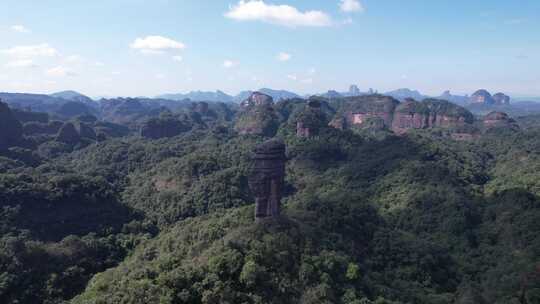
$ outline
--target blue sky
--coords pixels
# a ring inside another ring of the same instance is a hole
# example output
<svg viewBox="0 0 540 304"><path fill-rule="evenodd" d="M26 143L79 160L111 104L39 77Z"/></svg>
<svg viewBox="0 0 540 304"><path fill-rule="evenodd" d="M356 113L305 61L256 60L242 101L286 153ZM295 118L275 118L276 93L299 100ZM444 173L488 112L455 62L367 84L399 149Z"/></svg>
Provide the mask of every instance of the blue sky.
<svg viewBox="0 0 540 304"><path fill-rule="evenodd" d="M267 87L291 90L301 93L323 92L329 89L346 90L350 84L357 84L363 91L372 88L383 91L404 87L417 89L424 93L436 95L448 89L456 93L470 93L479 88L525 96L540 95L540 0L513 1L485 0L470 1L414 0L267 0L263 1L215 0L109 0L76 1L70 0L2 0L0 7L0 91L21 92L50 92L71 89L93 96L152 96L164 93L220 89L232 94L248 89Z"/></svg>

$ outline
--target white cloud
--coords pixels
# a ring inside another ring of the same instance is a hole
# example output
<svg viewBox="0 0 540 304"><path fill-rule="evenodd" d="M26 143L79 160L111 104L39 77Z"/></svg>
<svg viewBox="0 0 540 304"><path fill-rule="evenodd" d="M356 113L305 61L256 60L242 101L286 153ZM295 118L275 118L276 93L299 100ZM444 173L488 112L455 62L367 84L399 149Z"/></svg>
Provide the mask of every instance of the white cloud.
<svg viewBox="0 0 540 304"><path fill-rule="evenodd" d="M31 30L22 25L14 25L10 27L11 29L12 30L19 33L30 33L31 31Z"/></svg>
<svg viewBox="0 0 540 304"><path fill-rule="evenodd" d="M332 25L332 21L330 16L323 12L314 10L310 11L302 12L296 8L288 5L277 5L267 4L262 0L248 0L250 1L241 0L237 5L230 7L229 11L225 13L225 17L236 20L243 21L259 21L292 27L303 26L321 27Z"/></svg>
<svg viewBox="0 0 540 304"><path fill-rule="evenodd" d="M277 60L284 62L287 61L289 61L292 57L293 56L289 54L284 52L282 52L277 55Z"/></svg>
<svg viewBox="0 0 540 304"><path fill-rule="evenodd" d="M133 49L139 50L144 54L161 54L168 50L177 50L186 48L184 44L166 37L158 36L148 36L143 38L138 38L129 46Z"/></svg>
<svg viewBox="0 0 540 304"><path fill-rule="evenodd" d="M38 66L34 64L33 60L29 59L22 59L20 60L15 60L7 63L5 66L9 68L24 68L34 67Z"/></svg>
<svg viewBox="0 0 540 304"><path fill-rule="evenodd" d="M173 56L172 59L177 62L181 62L183 61L183 57L181 56Z"/></svg>
<svg viewBox="0 0 540 304"><path fill-rule="evenodd" d="M357 0L341 0L340 5L339 5L341 10L344 12L363 12L364 10L364 8L361 3Z"/></svg>
<svg viewBox="0 0 540 304"><path fill-rule="evenodd" d="M74 76L76 75L73 71L68 68L61 66L57 66L46 71L46 75L52 77L59 77Z"/></svg>
<svg viewBox="0 0 540 304"><path fill-rule="evenodd" d="M0 52L14 57L22 58L43 57L52 57L57 55L57 50L51 47L47 44L39 44L41 45L17 46L9 49L1 50Z"/></svg>
<svg viewBox="0 0 540 304"><path fill-rule="evenodd" d="M308 74L312 75L316 74L317 71L316 68L313 67L309 69Z"/></svg>
<svg viewBox="0 0 540 304"><path fill-rule="evenodd" d="M93 64L97 67L102 67L106 65L102 62L98 61Z"/></svg>
<svg viewBox="0 0 540 304"><path fill-rule="evenodd" d="M223 67L226 68L232 68L236 67L239 63L240 62L229 60L225 60L223 64Z"/></svg>
<svg viewBox="0 0 540 304"><path fill-rule="evenodd" d="M291 75L287 75L287 78L291 80L296 81L298 80L298 77L296 75L292 74Z"/></svg>
<svg viewBox="0 0 540 304"><path fill-rule="evenodd" d="M166 78L166 75L162 74L163 73L159 73L155 75L156 80L157 79L161 79L161 80Z"/></svg>
<svg viewBox="0 0 540 304"><path fill-rule="evenodd" d="M312 78L309 78L301 80L302 83L307 84L311 84L313 83L313 79Z"/></svg>

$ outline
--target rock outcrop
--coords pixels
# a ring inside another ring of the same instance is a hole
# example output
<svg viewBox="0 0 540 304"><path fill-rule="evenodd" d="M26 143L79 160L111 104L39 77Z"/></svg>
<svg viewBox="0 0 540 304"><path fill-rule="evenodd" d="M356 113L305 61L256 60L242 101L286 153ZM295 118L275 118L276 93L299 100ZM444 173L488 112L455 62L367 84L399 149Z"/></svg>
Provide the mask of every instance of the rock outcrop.
<svg viewBox="0 0 540 304"><path fill-rule="evenodd" d="M255 149L253 157L253 167L249 179L249 186L256 200L255 219L279 217L281 206L281 200L283 193L285 170L285 144L279 140L273 139L257 146Z"/></svg>
<svg viewBox="0 0 540 304"><path fill-rule="evenodd" d="M5 149L18 143L22 138L23 131L21 123L15 118L11 110L8 105L4 103L0 99L0 149Z"/></svg>
<svg viewBox="0 0 540 304"><path fill-rule="evenodd" d="M390 130L399 135L403 134L413 129L426 129L439 128L444 129L450 133L452 137L459 140L473 138L477 131L474 127L474 116L469 111L462 107L444 100L430 99L426 99L420 102L413 99L408 98L402 103L390 97L378 95L372 95L346 99L339 112L330 123L330 126L340 129L384 130L385 129Z"/></svg>
<svg viewBox="0 0 540 304"><path fill-rule="evenodd" d="M506 129L515 130L519 130L520 128L518 123L507 114L503 112L491 112L483 118L483 122L484 130L487 131L494 129L502 128Z"/></svg>
<svg viewBox="0 0 540 304"><path fill-rule="evenodd" d="M258 106L273 106L274 102L273 103L273 98L269 95L264 94L260 92L253 92L246 100L241 103L242 108L243 107Z"/></svg>
<svg viewBox="0 0 540 304"><path fill-rule="evenodd" d="M56 141L61 142L67 144L75 145L81 141L81 137L74 124L70 122L66 122L60 129L57 135L56 140Z"/></svg>
<svg viewBox="0 0 540 304"><path fill-rule="evenodd" d="M492 96L488 91L484 89L480 89L471 95L470 99L470 103L473 104L484 104L491 105L495 103L495 101Z"/></svg>
<svg viewBox="0 0 540 304"><path fill-rule="evenodd" d="M321 110L321 103L316 100L310 100L304 110L296 115L295 119L296 123L296 133L297 137L303 138L307 138L318 135L321 128L326 127L324 126L328 123L324 114Z"/></svg>
<svg viewBox="0 0 540 304"><path fill-rule="evenodd" d="M402 134L411 129L424 129L437 128L452 129L461 128L468 124L472 125L474 121L474 117L470 112L463 108L447 101L431 99L428 99L421 102L409 99L397 106L393 117L392 130L397 134Z"/></svg>
<svg viewBox="0 0 540 304"><path fill-rule="evenodd" d="M279 119L274 108L274 105L272 97L258 92L255 92L246 100L242 103L239 115L235 125L235 130L242 135L252 134L253 135L268 136L270 137L275 135L279 126Z"/></svg>
<svg viewBox="0 0 540 304"><path fill-rule="evenodd" d="M360 128L371 119L381 119L384 121L384 125L389 128L392 126L393 115L395 110L399 103L400 102L390 97L379 95L371 95L367 96L345 98L344 103L338 113L330 123L331 126L341 129L352 128L356 127Z"/></svg>
<svg viewBox="0 0 540 304"><path fill-rule="evenodd" d="M510 98L509 96L504 94L505 93L498 93L494 95L493 94L493 99L496 105L509 105L510 103Z"/></svg>

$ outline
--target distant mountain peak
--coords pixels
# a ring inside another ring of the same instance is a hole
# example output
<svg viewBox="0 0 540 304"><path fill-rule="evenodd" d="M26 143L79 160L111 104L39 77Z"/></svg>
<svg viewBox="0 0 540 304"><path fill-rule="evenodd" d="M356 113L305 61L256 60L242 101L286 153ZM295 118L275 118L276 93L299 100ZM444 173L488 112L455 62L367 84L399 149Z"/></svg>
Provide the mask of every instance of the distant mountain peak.
<svg viewBox="0 0 540 304"><path fill-rule="evenodd" d="M65 100L72 101L87 103L94 103L94 102L91 98L76 91L70 90L65 90L67 91L63 91L51 94L49 96L57 98L60 98Z"/></svg>

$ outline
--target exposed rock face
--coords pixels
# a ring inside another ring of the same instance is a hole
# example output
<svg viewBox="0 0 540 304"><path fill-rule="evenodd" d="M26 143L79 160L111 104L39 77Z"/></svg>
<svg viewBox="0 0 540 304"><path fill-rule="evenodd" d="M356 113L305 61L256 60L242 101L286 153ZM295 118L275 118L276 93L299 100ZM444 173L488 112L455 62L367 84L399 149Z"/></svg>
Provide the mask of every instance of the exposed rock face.
<svg viewBox="0 0 540 304"><path fill-rule="evenodd" d="M490 105L495 103L495 102L492 96L487 90L481 89L477 91L470 97L470 103L477 104L486 104Z"/></svg>
<svg viewBox="0 0 540 304"><path fill-rule="evenodd" d="M484 129L487 131L497 128L502 128L514 130L519 130L520 128L517 122L513 119L503 112L492 112L484 117L483 121Z"/></svg>
<svg viewBox="0 0 540 304"><path fill-rule="evenodd" d="M273 98L269 95L264 94L260 92L253 92L250 96L249 98L244 101L240 104L244 107L257 106L273 106L274 102L273 103Z"/></svg>
<svg viewBox="0 0 540 304"><path fill-rule="evenodd" d="M321 110L321 103L316 100L311 100L303 111L296 116L296 131L297 137L306 138L313 136L318 135L321 128L324 127L327 122L324 114Z"/></svg>
<svg viewBox="0 0 540 304"><path fill-rule="evenodd" d="M235 130L243 135L249 134L265 136L273 136L277 131L279 124L279 120L274 107L272 97L255 91L247 100L242 103L242 107L235 125Z"/></svg>
<svg viewBox="0 0 540 304"><path fill-rule="evenodd" d="M510 103L510 97L502 93L498 93L494 95L493 94L493 99L496 105L509 105Z"/></svg>
<svg viewBox="0 0 540 304"><path fill-rule="evenodd" d="M408 100L402 103L396 108L392 124L392 130L397 134L402 134L412 129L446 128L444 129L455 128L462 128L467 124L471 124L475 121L473 115L465 109L449 102L440 100L429 99L421 102L412 100Z"/></svg>
<svg viewBox="0 0 540 304"><path fill-rule="evenodd" d="M356 127L362 127L362 125L372 119L379 118L383 120L386 127L392 127L393 114L395 109L400 102L390 97L378 95L371 95L369 96L346 98L341 110L330 123L331 126L341 129Z"/></svg>
<svg viewBox="0 0 540 304"><path fill-rule="evenodd" d="M285 144L279 140L273 139L257 146L255 149L253 157L253 168L249 178L249 185L251 190L255 197L256 203L255 215L256 219L275 217L279 216L280 212L284 183L285 171Z"/></svg>
<svg viewBox="0 0 540 304"><path fill-rule="evenodd" d="M478 131L473 127L474 121L474 116L469 111L462 107L444 100L428 99L421 102L408 98L401 104L394 98L377 95L348 99L345 103L342 110L334 117L329 126L340 129L356 128L377 130L390 129L395 133L401 135L412 129L422 129L441 128L450 132L455 139L462 140L472 138Z"/></svg>
<svg viewBox="0 0 540 304"><path fill-rule="evenodd" d="M22 139L22 135L23 133L21 124L14 116L8 105L0 101L0 149L5 149L15 144Z"/></svg>
<svg viewBox="0 0 540 304"><path fill-rule="evenodd" d="M76 144L80 142L81 141L81 137L74 124L70 122L66 122L59 131L57 137L56 136L56 141L68 144Z"/></svg>

